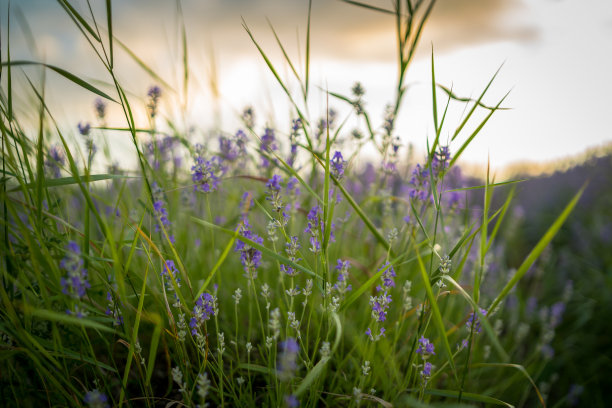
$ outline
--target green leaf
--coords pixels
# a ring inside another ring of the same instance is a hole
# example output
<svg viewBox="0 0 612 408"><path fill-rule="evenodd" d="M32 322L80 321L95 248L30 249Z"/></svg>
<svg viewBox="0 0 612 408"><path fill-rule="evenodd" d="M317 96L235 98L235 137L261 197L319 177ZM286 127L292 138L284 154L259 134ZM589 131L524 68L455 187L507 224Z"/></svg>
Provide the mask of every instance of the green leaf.
<svg viewBox="0 0 612 408"><path fill-rule="evenodd" d="M42 179L29 183L25 184L25 187L32 189L41 185L44 187L49 188L69 185L99 181L113 179L139 178L139 176L111 175L113 174L98 174L96 175L74 177L74 176L52 179ZM9 190L9 192L13 192L22 190L21 186Z"/></svg>
<svg viewBox="0 0 612 408"><path fill-rule="evenodd" d="M99 89L85 81L73 74L61 68L51 65L39 62L18 60L19 61L2 62L2 66L25 66L29 65L42 66L46 68L50 69L63 76L67 79L80 86L104 98L114 102L118 102L117 101Z"/></svg>
<svg viewBox="0 0 612 408"><path fill-rule="evenodd" d="M107 332L114 333L114 330L104 325L86 318L79 318L75 316L44 309L36 309L32 311L32 315L40 318L65 324L70 325L80 326Z"/></svg>

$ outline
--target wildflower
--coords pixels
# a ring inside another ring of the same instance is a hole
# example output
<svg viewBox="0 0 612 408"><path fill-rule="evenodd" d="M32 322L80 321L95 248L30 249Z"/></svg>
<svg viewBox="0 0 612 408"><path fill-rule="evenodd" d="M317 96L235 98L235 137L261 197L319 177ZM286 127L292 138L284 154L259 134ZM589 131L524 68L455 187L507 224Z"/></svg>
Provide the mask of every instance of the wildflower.
<svg viewBox="0 0 612 408"><path fill-rule="evenodd" d="M324 341L320 350L321 357L323 358L327 358L329 357L331 353L330 342L326 341Z"/></svg>
<svg viewBox="0 0 612 408"><path fill-rule="evenodd" d="M339 180L343 177L344 173L344 171L347 162L344 160L342 155L340 151L336 151L333 156L333 157L330 162L330 164L332 168L332 174Z"/></svg>
<svg viewBox="0 0 612 408"><path fill-rule="evenodd" d="M242 119L244 123L247 128L251 129L254 127L255 117L254 112L252 107L248 106L243 111L242 115Z"/></svg>
<svg viewBox="0 0 612 408"><path fill-rule="evenodd" d="M234 300L236 305L238 305L242 296L240 287L235 290L234 296L233 294L232 297Z"/></svg>
<svg viewBox="0 0 612 408"><path fill-rule="evenodd" d="M476 314L475 312L472 312L466 323L466 327L470 330L472 330L472 326L473 326L473 330L476 334L481 332L481 323L479 318ZM480 313L484 316L486 316L487 312L486 310L481 308Z"/></svg>
<svg viewBox="0 0 612 408"><path fill-rule="evenodd" d="M108 408L109 406L108 401L108 397L103 393L96 389L87 392L83 398L83 402L87 404L91 408Z"/></svg>
<svg viewBox="0 0 612 408"><path fill-rule="evenodd" d="M86 290L90 288L91 286L88 280L88 275L86 269L83 268L83 261L81 258L81 251L77 243L73 241L70 241L67 246L68 251L60 263L60 268L65 270L67 272L66 276L61 278L60 282L62 287L62 293L77 301L84 297L86 294ZM84 314L76 305L75 310L66 312L69 314L74 314L81 318Z"/></svg>
<svg viewBox="0 0 612 408"><path fill-rule="evenodd" d="M297 408L299 405L299 401L295 395L286 395L284 398L285 406L286 404L287 408Z"/></svg>
<svg viewBox="0 0 612 408"><path fill-rule="evenodd" d="M293 377L295 372L297 368L297 359L299 351L299 346L297 342L294 338L289 338L280 344L282 350L279 356L278 363L278 377L283 381L289 380Z"/></svg>
<svg viewBox="0 0 612 408"><path fill-rule="evenodd" d="M106 113L106 109L107 105L106 104L101 98L97 98L95 101L94 105L96 113L96 115L99 121L103 122L105 119Z"/></svg>
<svg viewBox="0 0 612 408"><path fill-rule="evenodd" d="M270 163L264 154L265 153L269 153L278 149L274 132L274 130L270 128L265 128L264 134L261 138L260 148L262 156L262 164L261 162L262 167L269 167Z"/></svg>
<svg viewBox="0 0 612 408"><path fill-rule="evenodd" d="M248 277L256 278L257 274L256 270L261 265L262 253L257 249L250 246L246 243L239 239L238 238L234 251L240 252L240 259L245 271L245 276ZM249 229L248 221L245 221L240 227L240 235L245 238L255 242L259 244L263 244L263 238L259 237Z"/></svg>
<svg viewBox="0 0 612 408"><path fill-rule="evenodd" d="M47 157L44 163L49 172L54 178L58 178L61 176L60 167L65 164L65 159L64 154L59 145L54 145L49 148L47 153Z"/></svg>
<svg viewBox="0 0 612 408"><path fill-rule="evenodd" d="M206 193L216 191L221 181L220 177L225 173L226 169L223 165L221 157L214 156L209 160L205 160L199 151L194 159L195 164L191 167L192 180L194 184L194 191L200 191Z"/></svg>
<svg viewBox="0 0 612 408"><path fill-rule="evenodd" d="M348 282L348 269L350 265L349 261L342 261L341 259L337 259L337 264L335 268L339 273L337 280L337 283L334 284L333 289L337 291L343 297L348 291L352 290L352 286Z"/></svg>
<svg viewBox="0 0 612 408"><path fill-rule="evenodd" d="M160 97L162 93L160 88L157 86L153 86L148 89L147 95L149 100L147 104L147 108L152 119L157 115L157 111Z"/></svg>
<svg viewBox="0 0 612 408"><path fill-rule="evenodd" d="M429 362L425 362L423 366L423 370L421 371L421 375L425 382L426 382L429 377L431 376L432 364Z"/></svg>
<svg viewBox="0 0 612 408"><path fill-rule="evenodd" d="M364 377L369 375L371 367L370 365L370 361L366 360L361 367L362 371L362 374Z"/></svg>
<svg viewBox="0 0 612 408"><path fill-rule="evenodd" d="M450 150L448 146L440 146L438 150L435 152L431 162L431 165L434 172L434 176L438 176L441 173L448 168L449 162L451 157Z"/></svg>
<svg viewBox="0 0 612 408"><path fill-rule="evenodd" d="M427 200L429 197L429 171L421 167L418 163L412 173L412 176L410 180L410 184L414 187L409 190L409 197L413 199L417 199L423 201Z"/></svg>
<svg viewBox="0 0 612 408"><path fill-rule="evenodd" d="M302 127L302 122L299 118L293 120L290 136L290 155L287 162L292 167L295 162L297 155L297 150L298 144L297 139L299 135L300 128Z"/></svg>
<svg viewBox="0 0 612 408"><path fill-rule="evenodd" d="M105 313L108 316L112 316L114 320L113 321L113 326L120 326L123 322L123 318L121 310L115 303L114 298L110 290L107 293L107 298L108 304Z"/></svg>
<svg viewBox="0 0 612 408"><path fill-rule="evenodd" d="M197 330L205 321L210 319L210 317L215 315L217 306L216 307L217 298L207 292L205 292L198 298L192 312L192 317L190 321L190 326L192 330L192 334L196 335Z"/></svg>
<svg viewBox="0 0 612 408"><path fill-rule="evenodd" d="M421 336L422 337L418 340L419 346L416 351L417 354L421 354L421 355L423 359L427 359L430 355L435 355L434 347L433 343L430 342L428 338Z"/></svg>
<svg viewBox="0 0 612 408"><path fill-rule="evenodd" d="M80 134L85 137L90 135L89 134L91 129L91 125L88 123L82 124L80 121L77 126Z"/></svg>
<svg viewBox="0 0 612 408"><path fill-rule="evenodd" d="M283 205L280 193L281 189L282 177L276 174L266 182L267 194L266 199L271 202L273 208L275 212L280 213L283 209Z"/></svg>

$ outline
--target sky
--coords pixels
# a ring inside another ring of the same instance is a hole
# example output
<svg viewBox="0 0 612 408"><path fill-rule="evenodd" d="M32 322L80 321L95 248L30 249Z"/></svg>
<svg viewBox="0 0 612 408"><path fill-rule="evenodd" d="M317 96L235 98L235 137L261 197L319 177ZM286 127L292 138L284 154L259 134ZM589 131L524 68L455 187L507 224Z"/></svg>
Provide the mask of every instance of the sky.
<svg viewBox="0 0 612 408"><path fill-rule="evenodd" d="M420 45L406 77L408 88L397 122L396 132L403 142L422 150L433 137L431 86L431 52L434 56L436 81L461 96L477 97L501 65L499 73L482 101L493 106L510 90L502 106L510 109L496 112L462 156L465 162L483 164L489 159L494 170L523 161L542 162L562 159L611 142L612 86L612 3L608 0L438 0L422 35ZM279 51L269 24L273 26L299 71L303 75L308 0L185 0L180 3L186 26L189 68L188 109L183 118L179 109L182 99L182 57L177 2L157 0L113 1L113 34L171 85L164 92L163 112L180 120L185 129L194 128L193 139L202 138L215 128L234 133L239 125L237 118L244 106L253 105L260 125L268 124L287 129L292 116L287 99L243 28L244 20L293 93L300 91ZM359 80L366 90L365 102L376 129L381 127L385 105L394 99L397 74L395 25L393 17L335 0L313 0L311 24L311 102L308 109L313 119L323 114L326 104L325 89L348 95L353 84ZM110 92L109 77L88 44L57 2L45 0L11 1L10 47L12 59L43 61L62 67ZM46 94L58 123L75 125L80 121L94 121L92 94L48 72ZM120 50L116 50L115 70L134 102L137 122L146 123L144 107L148 87L157 83ZM440 138L447 142L465 114L464 104L452 103ZM2 61L6 60L7 1L2 0L0 10L2 25ZM109 106L109 124L126 126L118 106ZM119 133L111 142L116 151L129 151L129 140ZM95 0L91 3L100 25L105 26L104 2ZM31 103L27 96L21 96L21 114L25 119L32 115ZM332 98L328 103L342 114L351 111L345 104ZM363 0L371 5L390 8L390 0ZM24 68L23 72L38 80L41 73L34 68ZM85 13L86 2L72 0L74 7ZM440 117L446 100L443 92L438 93ZM456 150L466 136L461 136L450 145ZM347 131L360 123L352 118L347 124ZM476 122L466 126L465 135L475 128ZM482 119L487 112L481 111L474 119ZM216 98L211 82L218 91Z"/></svg>

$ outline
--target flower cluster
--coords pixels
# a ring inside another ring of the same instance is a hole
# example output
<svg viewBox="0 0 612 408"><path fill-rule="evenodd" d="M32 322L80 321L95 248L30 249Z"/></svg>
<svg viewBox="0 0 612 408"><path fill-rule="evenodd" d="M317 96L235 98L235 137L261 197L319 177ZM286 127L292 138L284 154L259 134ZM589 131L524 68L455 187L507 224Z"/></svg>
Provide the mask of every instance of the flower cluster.
<svg viewBox="0 0 612 408"><path fill-rule="evenodd" d="M423 368L420 373L423 381L423 386L425 386L431 375L431 371L433 367L430 362L426 361L431 355L435 355L434 346L427 337L426 339L423 335L418 341L419 346L415 352L420 355L423 361Z"/></svg>
<svg viewBox="0 0 612 408"><path fill-rule="evenodd" d="M472 330L472 325L473 327L473 332L477 334L481 332L481 322L478 316L475 312L472 312L466 322L466 327L470 330ZM480 311L482 315L486 316L487 312L485 309L481 308Z"/></svg>
<svg viewBox="0 0 612 408"><path fill-rule="evenodd" d="M427 169L423 168L418 163L413 171L410 183L413 187L409 191L409 198L425 201L430 197L429 188L429 172Z"/></svg>
<svg viewBox="0 0 612 408"><path fill-rule="evenodd" d="M91 286L88 280L88 275L86 270L83 266L83 261L81 257L81 250L76 242L70 241L67 246L68 251L60 263L60 268L66 271L67 275L61 278L60 282L62 287L62 293L68 296L73 300L78 301L86 296L86 292ZM67 310L67 314L72 314L82 318L85 314L78 305L75 305L73 310Z"/></svg>
<svg viewBox="0 0 612 408"><path fill-rule="evenodd" d="M223 164L223 160L219 156L214 156L209 160L204 159L202 155L201 147L195 147L199 151L194 159L195 164L191 167L192 180L194 184L194 191L200 191L206 193L208 193L216 191L221 181L221 176L225 173L226 169Z"/></svg>
<svg viewBox="0 0 612 408"><path fill-rule="evenodd" d="M337 263L335 268L339 273L337 280L333 287L333 288L342 298L347 292L352 290L352 285L348 283L348 269L350 265L349 261L343 261L338 258Z"/></svg>
<svg viewBox="0 0 612 408"><path fill-rule="evenodd" d="M252 247L238 238L234 251L236 252L240 252L240 259L245 271L245 277L253 279L257 277L257 270L261 264L262 254L258 249ZM240 228L239 232L241 236L259 244L263 244L263 239L251 231L248 221L246 218Z"/></svg>
<svg viewBox="0 0 612 408"><path fill-rule="evenodd" d="M107 302L108 300L107 308L105 312L107 316L113 316L113 326L119 326L123 324L123 318L121 310L118 305L115 301L113 295L111 291L107 291Z"/></svg>
<svg viewBox="0 0 612 408"><path fill-rule="evenodd" d="M330 162L332 173L336 179L340 180L343 177L345 168L347 163L344 159L340 151L336 151L333 156L332 160Z"/></svg>
<svg viewBox="0 0 612 408"><path fill-rule="evenodd" d="M144 145L144 153L146 156L148 161L152 163L153 168L156 170L160 170L165 163L173 162L175 166L180 165L181 161L180 157L176 156L173 156L179 144L179 139L171 136L165 136L161 138L155 137Z"/></svg>
<svg viewBox="0 0 612 408"><path fill-rule="evenodd" d="M270 128L266 128L261 138L260 148L262 156L262 161L261 163L262 167L266 168L270 166L270 162L268 158L267 159L267 154L278 149L275 136L274 129Z"/></svg>
<svg viewBox="0 0 612 408"><path fill-rule="evenodd" d="M175 242L174 234L170 234L171 223L168 217L168 213L165 202L163 194L163 190L158 186L156 182L153 182L151 186L154 201L153 204L154 214L157 222L155 225L155 231L158 232L163 230L167 232L170 242L173 243Z"/></svg>
<svg viewBox="0 0 612 408"><path fill-rule="evenodd" d="M298 143L297 139L299 135L299 132L302 126L302 122L299 118L293 120L291 129L290 138L290 154L287 163L292 167L295 162L297 155L297 151Z"/></svg>
<svg viewBox="0 0 612 408"><path fill-rule="evenodd" d="M242 130L238 130L235 135L231 138L224 136L219 136L219 147L220 155L224 160L232 162L245 155L246 153L246 143L247 139L246 135Z"/></svg>
<svg viewBox="0 0 612 408"><path fill-rule="evenodd" d="M290 260L295 263L299 262L301 260L298 256L298 252L300 248L300 244L299 244L297 235L290 237L290 241L286 243L285 250ZM291 277L296 276L300 271L292 267L281 264L280 268L282 272Z"/></svg>
<svg viewBox="0 0 612 408"><path fill-rule="evenodd" d="M101 98L97 98L95 101L94 106L96 114L97 119L101 122L104 123L106 115L106 111L107 105Z"/></svg>
<svg viewBox="0 0 612 408"><path fill-rule="evenodd" d="M153 86L148 89L147 95L149 100L147 104L147 108L151 118L155 118L157 114L158 107L159 103L159 99L160 99L162 94L161 90L159 86Z"/></svg>
<svg viewBox="0 0 612 408"><path fill-rule="evenodd" d="M198 329L205 321L209 319L216 314L217 310L217 301L216 297L212 295L207 292L205 292L198 298L192 312L192 317L191 317L189 325L191 329L192 335L196 335Z"/></svg>
<svg viewBox="0 0 612 408"><path fill-rule="evenodd" d="M450 150L448 146L440 146L438 150L435 152L431 162L431 166L433 170L436 177L447 169L451 158Z"/></svg>

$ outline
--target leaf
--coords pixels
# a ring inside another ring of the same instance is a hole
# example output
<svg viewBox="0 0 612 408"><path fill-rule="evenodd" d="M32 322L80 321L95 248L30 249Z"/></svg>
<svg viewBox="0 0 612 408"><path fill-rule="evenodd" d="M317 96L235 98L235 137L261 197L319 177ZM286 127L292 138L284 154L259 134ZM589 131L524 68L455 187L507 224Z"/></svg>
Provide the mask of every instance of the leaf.
<svg viewBox="0 0 612 408"><path fill-rule="evenodd" d="M114 333L114 330L104 325L86 318L79 318L75 316L44 309L36 309L32 311L32 315L46 320L55 321L59 323L63 323L69 325L75 325L107 332Z"/></svg>
<svg viewBox="0 0 612 408"><path fill-rule="evenodd" d="M25 187L31 189L36 187L40 184L44 187L49 188L84 183L113 179L138 178L140 177L136 176L114 175L110 174L97 174L99 175L81 176L77 178L73 176L53 179L35 180L37 181L25 184ZM9 190L9 192L13 192L22 190L21 186Z"/></svg>
<svg viewBox="0 0 612 408"><path fill-rule="evenodd" d="M85 81L73 74L61 68L51 65L44 63L29 61L18 60L18 61L3 62L1 66L25 66L29 65L42 66L46 68L50 69L63 76L67 79L80 86L104 98L114 102L118 102L117 101L99 89Z"/></svg>

